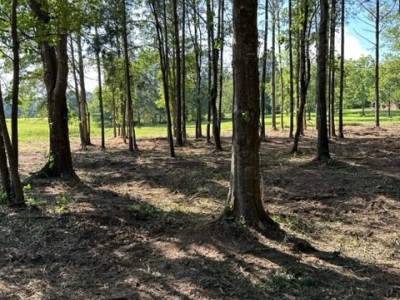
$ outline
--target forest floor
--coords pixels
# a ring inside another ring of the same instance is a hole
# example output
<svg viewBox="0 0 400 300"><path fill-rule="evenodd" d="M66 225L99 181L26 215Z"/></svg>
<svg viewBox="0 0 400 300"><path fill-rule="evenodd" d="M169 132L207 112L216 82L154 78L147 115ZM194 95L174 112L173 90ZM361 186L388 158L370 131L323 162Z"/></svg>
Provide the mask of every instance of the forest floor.
<svg viewBox="0 0 400 300"><path fill-rule="evenodd" d="M169 158L166 139L138 140L139 152L130 153L120 138L107 140L107 151L101 151L97 145L83 152L77 142L73 142L73 159L80 182L37 178L24 186L30 207L23 209L0 206L0 299L283 299L400 299L400 127L371 128L367 127L349 127L343 140L334 138L330 144L333 161L322 165L313 160L316 144L314 131L308 131L300 143L301 154L294 156L288 153L293 142L283 132L268 132L268 139L261 147L265 206L282 229L279 234L257 232L239 223L233 223L221 216L225 205L230 173L230 138L223 139L224 152L217 152L203 141L190 140L187 147L177 149L177 158ZM21 171L25 179L45 163L47 144L34 142L21 144Z"/></svg>

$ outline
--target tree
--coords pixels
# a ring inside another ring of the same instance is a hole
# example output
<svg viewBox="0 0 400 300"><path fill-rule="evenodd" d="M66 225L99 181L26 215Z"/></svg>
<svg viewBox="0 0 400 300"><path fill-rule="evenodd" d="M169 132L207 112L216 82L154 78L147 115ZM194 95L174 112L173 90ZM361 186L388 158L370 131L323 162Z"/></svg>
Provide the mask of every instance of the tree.
<svg viewBox="0 0 400 300"><path fill-rule="evenodd" d="M59 10L49 12L50 6L47 1L30 0L29 4L38 21L39 28L46 28L47 34L43 33L37 39L41 53L43 65L44 80L47 93L47 102L49 119L50 137L50 145L48 161L40 172L46 176L53 177L68 177L77 178L73 167L69 140L68 117L68 111L66 97L66 93L68 78L68 66L67 43L68 32L67 21L69 13L66 6L60 5ZM51 23L54 16L58 16L57 20L58 24L55 32L51 32L54 27Z"/></svg>
<svg viewBox="0 0 400 300"><path fill-rule="evenodd" d="M339 82L340 80L339 86L340 84L339 93L339 124L338 126L339 138L344 138L343 119L343 111L344 89L344 63L345 59L344 55L345 43L345 13L346 15L345 6L345 0L341 0L341 31L341 35L340 68L340 77Z"/></svg>
<svg viewBox="0 0 400 300"><path fill-rule="evenodd" d="M172 127L172 123L170 109L169 72L169 56L168 58L169 50L167 33L167 26L166 5L165 1L161 2L163 3L161 10L159 7L158 1L154 0L149 0L150 5L154 19L157 35L159 56L160 60L160 64L162 75L163 88L164 96L165 106L167 117L167 132L169 144L169 149L170 157L175 157L175 153L173 141ZM162 12L163 17L159 17Z"/></svg>
<svg viewBox="0 0 400 300"><path fill-rule="evenodd" d="M257 0L233 0L233 12L234 42L233 49L234 79L235 94L232 150L231 177L228 199L232 205L232 214L235 219L246 223L252 226L260 228L274 223L263 207L262 200L259 150L260 144L258 129L260 111L259 96L258 57L257 58L258 44L257 19Z"/></svg>
<svg viewBox="0 0 400 300"><path fill-rule="evenodd" d="M293 71L294 67L293 60L293 25L292 27L293 21L293 16L292 12L293 8L292 4L292 0L289 0L289 5L288 9L289 13L288 19L289 17L289 71L290 99L290 115L289 136L291 138L293 138L294 122L294 76Z"/></svg>
<svg viewBox="0 0 400 300"><path fill-rule="evenodd" d="M329 9L329 3L325 0L320 0L320 20L318 33L317 56L317 73L316 82L317 86L316 91L318 115L317 119L318 137L316 159L320 161L325 161L330 159L329 144L327 128L326 107L326 98L327 84L326 85L327 72L328 39Z"/></svg>
<svg viewBox="0 0 400 300"><path fill-rule="evenodd" d="M268 34L268 17L269 13L268 9L269 5L269 0L265 0L265 5L264 12L265 10L264 31L263 49L262 62L262 70L260 90L261 96L261 118L260 137L263 142L266 138L265 129L265 111L266 85L267 63L267 58L268 50L267 52Z"/></svg>
<svg viewBox="0 0 400 300"><path fill-rule="evenodd" d="M4 110L3 101L2 90L0 84L0 139L2 139L2 142L0 142L0 146L3 150L0 150L0 154L3 156L0 160L0 164L2 180L4 189L6 193L10 196L10 191L8 175L8 170L4 164L6 164L5 160L5 152L7 152L7 156L9 165L9 173L11 176L11 185L12 197L9 197L9 200L13 199L10 203L17 205L24 205L24 195L22 185L19 174L18 169L18 162L16 157L15 150L12 145L10 137L8 132ZM6 151L4 151L5 147Z"/></svg>
<svg viewBox="0 0 400 300"><path fill-rule="evenodd" d="M302 133L304 125L304 115L307 96L309 84L310 83L311 71L310 55L309 51L310 43L310 30L312 18L311 9L311 4L309 0L304 0L301 4L302 14L302 19L300 29L300 49L298 49L300 62L299 63L299 79L298 81L300 86L299 91L300 98L300 102L298 106L297 116L297 125L295 134L294 141L291 153L297 153L301 133Z"/></svg>

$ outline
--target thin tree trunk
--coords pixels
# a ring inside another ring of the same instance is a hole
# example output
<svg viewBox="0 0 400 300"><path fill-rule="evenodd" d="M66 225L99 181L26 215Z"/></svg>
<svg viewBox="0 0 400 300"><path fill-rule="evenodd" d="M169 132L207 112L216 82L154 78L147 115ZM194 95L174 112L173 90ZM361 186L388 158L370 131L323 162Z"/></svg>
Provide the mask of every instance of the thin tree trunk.
<svg viewBox="0 0 400 300"><path fill-rule="evenodd" d="M272 15L272 46L271 50L272 54L272 64L271 69L272 67L271 76L271 108L272 128L273 130L277 130L276 121L276 57L275 53L276 43L276 7L277 3L275 2L278 0L273 0Z"/></svg>
<svg viewBox="0 0 400 300"><path fill-rule="evenodd" d="M81 145L81 149L86 150L86 146L85 144L83 131L81 115L81 107L80 103L79 86L77 75L77 70L75 58L75 51L73 43L73 39L71 35L69 40L70 44L71 59L72 69L72 73L74 81L75 97L76 97L78 112L79 124L79 128Z"/></svg>
<svg viewBox="0 0 400 300"><path fill-rule="evenodd" d="M153 0L150 0L150 4L155 21L158 43L158 48L160 61L160 65L162 73L164 94L166 112L167 116L167 131L169 146L170 157L175 157L175 153L173 140L171 115L170 108L169 75L168 71L169 67L168 48L168 39L167 34L163 35L163 31L159 15L158 8L156 5L157 2ZM166 32L167 25L166 10L166 5L165 0L163 2L163 17L164 31Z"/></svg>
<svg viewBox="0 0 400 300"><path fill-rule="evenodd" d="M260 102L261 100L261 120L260 137L261 141L265 141L266 139L266 135L265 130L266 132L265 119L265 107L266 83L267 63L267 59L268 51L267 53L268 31L268 19L269 11L268 13L269 0L265 0L265 12L264 35L263 55L262 60L262 73L260 89L261 97Z"/></svg>
<svg viewBox="0 0 400 300"><path fill-rule="evenodd" d="M293 28L292 24L293 20L292 13L292 0L289 0L289 54L289 74L290 96L290 117L289 134L289 138L293 138L294 124L294 86L293 79L294 81L293 67L294 69L293 60Z"/></svg>
<svg viewBox="0 0 400 300"><path fill-rule="evenodd" d="M181 54L180 45L179 30L178 7L177 0L172 0L173 12L173 17L175 40L175 84L176 118L176 144L178 147L183 146L182 121L182 88L181 83L182 85L181 74Z"/></svg>
<svg viewBox="0 0 400 300"><path fill-rule="evenodd" d="M380 81L379 77L380 73L379 65L380 61L380 48L379 50L380 44L380 0L376 0L376 14L375 35L375 126L378 127L380 126L380 118L379 114L380 112L380 89L379 85Z"/></svg>
<svg viewBox="0 0 400 300"><path fill-rule="evenodd" d="M300 92L300 101L297 112L297 125L295 134L294 141L291 153L297 153L298 151L299 140L304 128L304 123L303 121L308 89L310 74L308 54L308 48L309 42L305 39L307 39L308 26L309 18L309 4L305 0L302 15L303 13L303 18L302 25L300 31L300 56L300 64L299 68L300 74L299 78Z"/></svg>
<svg viewBox="0 0 400 300"><path fill-rule="evenodd" d="M330 129L329 132L331 136L336 136L335 123L335 41L336 19L336 0L332 0L331 18L330 23L331 21L330 34L330 66L329 73L330 77L329 86L330 90L329 95L330 121L329 125Z"/></svg>
<svg viewBox="0 0 400 300"><path fill-rule="evenodd" d="M4 142L3 137L3 136L0 131L0 167L1 185L2 189L0 191L2 198L4 193L8 201L11 197L11 188L10 175L8 167L6 151Z"/></svg>
<svg viewBox="0 0 400 300"><path fill-rule="evenodd" d="M338 128L339 134L339 138L344 138L343 119L343 114L344 82L344 63L345 59L344 55L345 37L345 0L341 0L341 48L340 69L340 85L339 106L339 123Z"/></svg>
<svg viewBox="0 0 400 300"><path fill-rule="evenodd" d="M3 98L2 94L1 85L0 86L0 138L2 138L7 154L9 165L9 169L11 177L12 189L13 195L12 195L14 199L9 199L13 205L24 205L25 202L24 197L22 184L20 178L18 171L18 164L8 131L6 121L3 103ZM8 190L7 184L3 187Z"/></svg>
<svg viewBox="0 0 400 300"><path fill-rule="evenodd" d="M85 143L84 147L91 145L91 140L89 131L88 126L88 121L87 116L88 112L87 105L86 94L85 77L82 46L81 36L79 33L77 36L77 45L78 57L79 69L78 67L79 73L80 95L79 99L80 99L81 122L83 137L84 143Z"/></svg>
<svg viewBox="0 0 400 300"><path fill-rule="evenodd" d="M182 85L181 89L182 107L182 138L184 143L186 143L187 139L186 124L187 119L186 102L186 50L186 0L183 0L182 3L182 43L181 41L182 47L182 64L181 73Z"/></svg>
<svg viewBox="0 0 400 300"><path fill-rule="evenodd" d="M20 73L20 54L19 56L20 43L18 33L18 25L17 14L18 0L12 0L11 26L12 45L13 57L13 72L12 95L12 102L11 123L11 127L12 145L14 150L17 166L18 164L19 157L18 134L18 109L19 95Z"/></svg>
<svg viewBox="0 0 400 300"><path fill-rule="evenodd" d="M125 84L128 109L128 141L129 151L133 151L138 149L135 137L135 132L133 114L133 105L131 88L130 63L128 49L127 17L126 6L125 0L122 1L123 17L123 44L124 56L125 78Z"/></svg>
<svg viewBox="0 0 400 300"><path fill-rule="evenodd" d="M101 131L101 149L105 150L105 133L104 116L103 99L102 82L101 69L100 48L100 44L97 25L95 25L95 52L97 69L98 81L98 86L99 108L100 113Z"/></svg>

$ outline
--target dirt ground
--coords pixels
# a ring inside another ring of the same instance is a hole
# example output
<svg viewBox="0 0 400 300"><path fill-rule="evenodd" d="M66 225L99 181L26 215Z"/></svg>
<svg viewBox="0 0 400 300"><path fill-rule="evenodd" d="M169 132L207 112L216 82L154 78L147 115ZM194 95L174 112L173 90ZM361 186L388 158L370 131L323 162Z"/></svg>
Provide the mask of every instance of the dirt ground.
<svg viewBox="0 0 400 300"><path fill-rule="evenodd" d="M129 153L120 138L108 140L106 152L95 146L86 151L79 150L77 142L73 143L73 160L81 182L36 179L25 185L29 208L23 210L0 205L0 299L270 299L400 299L400 127L371 128L363 127L346 127L346 139L333 139L330 145L333 160L324 166L312 160L316 149L315 132L309 131L300 143L301 154L294 156L288 153L293 142L280 132L268 132L268 141L261 145L265 206L281 228L280 234L261 233L220 217L225 206L230 170L230 138L224 138L224 152L217 152L203 141L190 140L187 147L177 149L177 159L169 158L165 139L139 140L139 152ZM21 144L21 171L25 179L45 163L46 143Z"/></svg>

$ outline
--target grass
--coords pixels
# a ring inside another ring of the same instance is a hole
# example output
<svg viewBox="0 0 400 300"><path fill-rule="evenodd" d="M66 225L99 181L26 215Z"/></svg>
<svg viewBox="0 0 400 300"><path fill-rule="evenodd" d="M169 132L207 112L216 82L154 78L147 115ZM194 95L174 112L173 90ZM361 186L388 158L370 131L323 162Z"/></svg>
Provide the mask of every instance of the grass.
<svg viewBox="0 0 400 300"><path fill-rule="evenodd" d="M48 139L49 131L47 118L21 118L19 121L19 141L42 141ZM352 126L359 125L374 126L375 115L373 109L366 109L363 116L360 109L353 109L345 110L344 115L344 121L345 125ZM136 126L136 136L139 138L145 138L166 137L166 124L145 124L140 126ZM400 123L400 110L392 110L390 118L386 110L381 110L380 117L381 125L390 125ZM70 121L69 131L71 139L79 138L79 131L78 122L76 119ZM231 119L224 119L221 124L221 132L226 135L231 133L232 129ZM101 133L99 127L96 123L92 122L91 127L91 133L93 137L100 137ZM188 136L193 137L195 134L195 122L188 122L187 127ZM113 128L105 128L105 137L110 139L113 135ZM315 124L315 113L312 113L308 125L312 128ZM284 114L284 124L286 130L289 125L289 116ZM271 117L268 115L266 119L266 125L268 131L271 127ZM280 114L277 114L277 127L280 128ZM203 134L206 134L206 122L204 119L203 124Z"/></svg>

